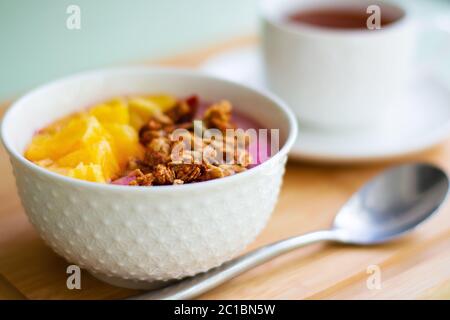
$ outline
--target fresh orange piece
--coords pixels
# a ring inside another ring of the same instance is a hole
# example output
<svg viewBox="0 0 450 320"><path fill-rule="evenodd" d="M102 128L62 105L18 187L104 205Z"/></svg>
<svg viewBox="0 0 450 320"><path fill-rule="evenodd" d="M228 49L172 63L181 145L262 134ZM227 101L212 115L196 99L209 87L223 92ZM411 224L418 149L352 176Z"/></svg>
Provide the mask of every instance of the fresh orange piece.
<svg viewBox="0 0 450 320"><path fill-rule="evenodd" d="M134 129L139 130L145 123L149 121L150 117L157 112L161 112L160 106L156 103L142 97L136 97L129 100L130 124Z"/></svg>
<svg viewBox="0 0 450 320"><path fill-rule="evenodd" d="M108 123L109 124L104 124L105 129L111 136L113 141L116 158L120 166L123 167L128 161L130 157L138 157L143 156L144 151L142 146L139 142L139 138L136 130L132 127L128 125Z"/></svg>
<svg viewBox="0 0 450 320"><path fill-rule="evenodd" d="M52 159L44 159L43 160L35 161L36 164L54 172L64 175L68 175L68 174L71 169L72 168L61 167L57 166Z"/></svg>
<svg viewBox="0 0 450 320"><path fill-rule="evenodd" d="M91 144L94 142L99 141L105 134L105 130L94 116L85 116L71 121L55 135L52 141L52 145L50 146L51 152L49 158L56 160L75 150Z"/></svg>
<svg viewBox="0 0 450 320"><path fill-rule="evenodd" d="M76 150L100 140L106 136L109 137L109 135L94 116L80 116L69 121L66 125L61 127L58 132L51 134L46 132L37 134L32 140L32 141L25 153L25 155L29 160L36 161L46 159L50 159L55 161Z"/></svg>
<svg viewBox="0 0 450 320"><path fill-rule="evenodd" d="M124 100L120 99L115 99L108 102L100 104L94 107L89 110L89 114L96 117L99 122L103 124L108 123L129 124L130 118L128 108Z"/></svg>
<svg viewBox="0 0 450 320"><path fill-rule="evenodd" d="M89 164L95 164L100 166L102 170L105 179L109 180L119 173L120 168L117 162L110 143L106 138L100 140L84 147L76 150L57 160L56 164L61 167L65 167L76 168L80 163Z"/></svg>
<svg viewBox="0 0 450 320"><path fill-rule="evenodd" d="M169 110L174 107L177 103L177 99L173 96L165 94L160 94L162 95L154 95L146 97L146 99L158 105L159 106L161 111L165 112Z"/></svg>
<svg viewBox="0 0 450 320"><path fill-rule="evenodd" d="M86 165L82 163L78 164L74 169L70 169L67 175L74 178L95 182L105 183L106 181L101 166L97 164L90 164Z"/></svg>
<svg viewBox="0 0 450 320"><path fill-rule="evenodd" d="M46 133L54 135L67 125L69 122L75 119L82 117L84 115L81 113L76 113L68 116L66 116L54 122L40 131L40 133Z"/></svg>
<svg viewBox="0 0 450 320"><path fill-rule="evenodd" d="M38 161L49 158L51 153L52 136L50 134L42 133L34 136L31 143L28 147L25 153L26 158L32 161Z"/></svg>

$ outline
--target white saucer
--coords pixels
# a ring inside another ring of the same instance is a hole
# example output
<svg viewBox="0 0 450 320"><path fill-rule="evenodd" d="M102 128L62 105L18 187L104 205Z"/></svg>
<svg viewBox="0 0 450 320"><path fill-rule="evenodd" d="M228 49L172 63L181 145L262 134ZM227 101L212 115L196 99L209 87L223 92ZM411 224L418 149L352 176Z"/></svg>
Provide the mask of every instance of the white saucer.
<svg viewBox="0 0 450 320"><path fill-rule="evenodd" d="M325 162L353 162L370 161L393 158L415 153L433 146L441 142L450 136L450 85L429 70L423 70L413 77L406 93L398 103L398 106L393 106L390 113L382 123L373 128L356 131L330 131L308 127L303 124L299 123L299 137L290 154L290 158L311 160ZM258 49L253 47L232 51L213 57L202 66L202 70L215 75L243 83L261 89L265 89L261 58Z"/></svg>

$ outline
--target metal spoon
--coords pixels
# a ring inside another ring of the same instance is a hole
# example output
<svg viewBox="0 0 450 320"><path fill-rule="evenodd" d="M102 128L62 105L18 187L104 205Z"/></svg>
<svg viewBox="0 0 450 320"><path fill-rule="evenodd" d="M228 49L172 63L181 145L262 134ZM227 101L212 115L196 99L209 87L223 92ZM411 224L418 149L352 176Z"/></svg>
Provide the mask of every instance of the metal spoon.
<svg viewBox="0 0 450 320"><path fill-rule="evenodd" d="M283 254L303 246L320 241L330 241L347 244L360 245L369 245L383 243L403 235L417 226L437 211L446 198L449 187L449 181L447 176L440 168L427 164L406 164L389 169L376 177L365 185L349 199L336 216L331 228L327 230L318 231L284 240L268 245L239 257L205 273L181 280L174 284L167 287L132 297L129 299L189 299L206 292L250 269Z"/></svg>

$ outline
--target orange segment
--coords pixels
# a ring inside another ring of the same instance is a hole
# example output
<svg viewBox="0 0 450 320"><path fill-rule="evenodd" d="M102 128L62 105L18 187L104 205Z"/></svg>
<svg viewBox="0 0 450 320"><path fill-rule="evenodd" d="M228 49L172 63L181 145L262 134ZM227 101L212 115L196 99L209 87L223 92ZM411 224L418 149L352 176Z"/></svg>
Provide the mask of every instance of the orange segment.
<svg viewBox="0 0 450 320"><path fill-rule="evenodd" d="M115 99L106 103L100 104L90 109L89 114L97 118L98 121L103 124L108 123L129 124L130 118L128 108L125 102L121 99Z"/></svg>
<svg viewBox="0 0 450 320"><path fill-rule="evenodd" d="M160 94L162 95L154 95L147 97L148 100L158 105L159 106L161 111L165 112L169 110L174 107L177 103L177 99L173 96L165 94Z"/></svg>
<svg viewBox="0 0 450 320"><path fill-rule="evenodd" d="M103 124L106 130L111 136L114 143L114 149L117 161L121 167L125 166L128 161L130 157L139 157L143 156L144 151L142 146L139 142L139 138L137 133L135 129L128 125L118 124L114 124L111 123L107 124Z"/></svg>
<svg viewBox="0 0 450 320"><path fill-rule="evenodd" d="M84 115L81 113L76 113L68 116L66 116L54 122L48 126L41 130L41 133L55 134L60 131L71 121L75 119L78 119Z"/></svg>
<svg viewBox="0 0 450 320"><path fill-rule="evenodd" d="M110 179L118 174L120 169L113 152L111 145L108 140L104 138L99 141L74 151L61 158L56 162L58 166L63 167L69 167L73 168L77 166L81 163L90 164L95 164L99 165L102 169L103 174L106 180L110 180Z"/></svg>
<svg viewBox="0 0 450 320"><path fill-rule="evenodd" d="M51 151L50 147L52 143L52 136L49 134L39 134L34 136L31 143L27 149L25 153L26 158L32 161L38 161L50 158Z"/></svg>
<svg viewBox="0 0 450 320"><path fill-rule="evenodd" d="M106 181L101 166L97 164L90 164L86 165L82 163L78 164L75 168L70 170L67 174L68 176L79 179L84 180L95 182L105 183Z"/></svg>
<svg viewBox="0 0 450 320"><path fill-rule="evenodd" d="M66 155L72 151L99 140L104 134L104 129L95 117L89 116L85 116L71 120L68 124L52 137L48 147L50 153L48 157L54 160Z"/></svg>
<svg viewBox="0 0 450 320"><path fill-rule="evenodd" d="M154 102L149 100L142 97L136 97L131 99L130 99L129 103L130 121L131 126L135 129L138 130L147 122L154 113L162 111L161 110L160 106Z"/></svg>

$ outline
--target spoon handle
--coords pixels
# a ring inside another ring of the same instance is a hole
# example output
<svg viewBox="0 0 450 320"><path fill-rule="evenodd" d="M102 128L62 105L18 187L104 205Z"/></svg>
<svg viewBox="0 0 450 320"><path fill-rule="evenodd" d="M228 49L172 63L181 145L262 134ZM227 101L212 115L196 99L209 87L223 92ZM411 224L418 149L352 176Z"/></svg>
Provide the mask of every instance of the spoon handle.
<svg viewBox="0 0 450 320"><path fill-rule="evenodd" d="M306 245L325 240L331 241L336 240L335 232L331 230L324 230L310 233L282 240L255 250L232 260L222 265L204 273L188 278L182 280L165 288L149 292L128 298L134 300L154 300L158 299L171 300L188 299L193 298L212 289L250 269L251 269L280 255Z"/></svg>

